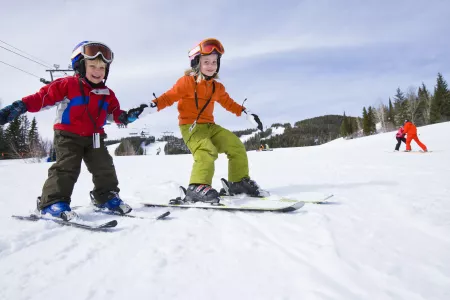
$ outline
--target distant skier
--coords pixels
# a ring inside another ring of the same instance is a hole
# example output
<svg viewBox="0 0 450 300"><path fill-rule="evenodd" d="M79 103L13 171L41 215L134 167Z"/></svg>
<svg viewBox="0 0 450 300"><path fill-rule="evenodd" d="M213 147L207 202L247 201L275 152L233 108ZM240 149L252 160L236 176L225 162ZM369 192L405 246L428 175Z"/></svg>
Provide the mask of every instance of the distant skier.
<svg viewBox="0 0 450 300"><path fill-rule="evenodd" d="M254 180L250 180L247 155L245 147L239 138L227 129L215 124L213 114L215 101L219 103L227 110L238 116L245 113L249 121L262 131L262 124L258 116L245 107L235 102L227 93L224 86L217 81L221 57L224 53L224 46L216 39L204 39L188 53L191 64L191 68L185 72L184 76L180 78L172 88L153 101L150 110L159 111L178 102L179 124L183 139L189 149L193 153L194 162L189 185L187 189L186 199L192 201L199 201L215 203L219 201L219 193L211 187L214 170L214 162L218 157L218 153L226 153L228 158L228 176L231 191L235 194L245 193L256 196L260 194L260 189Z"/></svg>
<svg viewBox="0 0 450 300"><path fill-rule="evenodd" d="M410 121L409 120L405 120L404 127L404 131L406 135L407 133L406 142L406 152L410 152L411 150L411 146L410 144L413 139L420 147L421 147L424 152L428 151L426 146L419 140L417 133L417 129L415 125Z"/></svg>
<svg viewBox="0 0 450 300"><path fill-rule="evenodd" d="M262 143L259 148L259 151L263 151L264 150L264 146Z"/></svg>
<svg viewBox="0 0 450 300"><path fill-rule="evenodd" d="M406 143L405 133L404 130L403 126L401 126L396 134L396 137L397 143L395 147L395 151L399 151L400 145L401 147L401 142Z"/></svg>
<svg viewBox="0 0 450 300"><path fill-rule="evenodd" d="M76 216L70 207L72 191L80 173L82 160L86 163L87 168L92 174L94 189L91 193L94 197L94 205L121 213L128 213L132 210L130 206L122 201L119 196L118 181L113 161L104 143L105 134L103 127L106 122L107 117L113 119L116 123L127 124L136 120L143 110L143 106L126 111L121 110L119 103L113 91L105 85L114 56L110 48L104 44L98 42L84 41L77 45L73 51L71 58L73 70L77 71L75 75L58 79L43 87L35 94L27 96L0 110L0 125L6 124L25 112L37 112L56 106L57 110L54 126L54 146L57 152L56 161L49 169L49 175L42 189L42 196L38 205L43 214L48 213L55 217L59 217L68 220Z"/></svg>
<svg viewBox="0 0 450 300"><path fill-rule="evenodd" d="M158 146L156 155L159 155L161 151L161 148L159 147Z"/></svg>

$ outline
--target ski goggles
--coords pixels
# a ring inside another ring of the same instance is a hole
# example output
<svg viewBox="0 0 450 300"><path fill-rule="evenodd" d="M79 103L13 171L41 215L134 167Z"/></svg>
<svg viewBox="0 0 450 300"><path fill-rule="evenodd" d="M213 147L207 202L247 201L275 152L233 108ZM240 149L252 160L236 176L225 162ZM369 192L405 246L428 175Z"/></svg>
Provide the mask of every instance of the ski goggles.
<svg viewBox="0 0 450 300"><path fill-rule="evenodd" d="M204 55L208 55L212 53L213 51L217 51L220 55L224 55L224 48L220 41L216 39L210 38L211 39L206 39L202 41L195 47L191 50L189 51L188 55L191 59L195 56L199 54Z"/></svg>
<svg viewBox="0 0 450 300"><path fill-rule="evenodd" d="M112 62L114 58L114 54L110 48L104 44L103 43L95 42L91 42L86 44L82 45L76 49L73 54L73 57L77 56L78 54L82 54L84 58L90 59L94 59L100 55L101 55L103 60L107 63L111 63Z"/></svg>

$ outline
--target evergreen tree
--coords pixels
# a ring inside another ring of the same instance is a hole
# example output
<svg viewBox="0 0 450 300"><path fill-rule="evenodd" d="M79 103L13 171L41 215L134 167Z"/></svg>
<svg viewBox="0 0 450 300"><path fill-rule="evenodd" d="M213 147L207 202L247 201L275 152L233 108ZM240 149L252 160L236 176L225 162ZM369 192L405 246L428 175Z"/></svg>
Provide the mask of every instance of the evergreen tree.
<svg viewBox="0 0 450 300"><path fill-rule="evenodd" d="M352 117L347 117L348 134L351 135L356 131L356 129L355 131L356 126L354 126L354 118Z"/></svg>
<svg viewBox="0 0 450 300"><path fill-rule="evenodd" d="M395 114L394 118L396 126L403 125L404 121L409 118L408 117L408 104L406 98L400 88L397 88L396 94L394 97L394 106Z"/></svg>
<svg viewBox="0 0 450 300"><path fill-rule="evenodd" d="M369 130L370 134L372 134L376 133L376 122L377 124L376 116L374 111L375 109L370 106L369 107L367 113L368 118Z"/></svg>
<svg viewBox="0 0 450 300"><path fill-rule="evenodd" d="M341 124L340 131L341 136L344 137L345 137L351 134L350 129L349 121L345 113L345 111L343 115L343 120Z"/></svg>
<svg viewBox="0 0 450 300"><path fill-rule="evenodd" d="M431 122L434 123L442 121L448 120L450 116L450 96L447 83L443 77L442 74L438 73L437 82L434 92L434 97L432 102L431 113Z"/></svg>
<svg viewBox="0 0 450 300"><path fill-rule="evenodd" d="M45 151L42 146L40 142L40 139L37 126L37 122L35 118L33 118L30 128L28 132L28 136L27 138L29 147L29 151L32 157L40 157L44 155Z"/></svg>
<svg viewBox="0 0 450 300"><path fill-rule="evenodd" d="M20 158L21 156L20 148L21 148L20 136L21 134L20 130L21 126L21 118L17 118L10 122L8 127L5 131L5 139L7 143L9 151L8 158Z"/></svg>
<svg viewBox="0 0 450 300"><path fill-rule="evenodd" d="M370 135L370 129L371 131L370 124L370 118L366 109L366 107L363 107L363 116L362 114L363 122L363 134L366 135Z"/></svg>
<svg viewBox="0 0 450 300"><path fill-rule="evenodd" d="M387 120L393 124L395 124L394 118L395 114L394 108L390 97L389 98L389 104L388 109Z"/></svg>

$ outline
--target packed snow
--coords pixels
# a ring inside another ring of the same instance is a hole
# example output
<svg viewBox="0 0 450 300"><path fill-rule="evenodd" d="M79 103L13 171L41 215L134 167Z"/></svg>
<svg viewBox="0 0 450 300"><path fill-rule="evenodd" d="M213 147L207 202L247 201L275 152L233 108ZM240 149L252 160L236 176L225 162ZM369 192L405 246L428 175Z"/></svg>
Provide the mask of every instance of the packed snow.
<svg viewBox="0 0 450 300"><path fill-rule="evenodd" d="M108 232L89 232L44 221L29 222L12 219L13 214L28 214L34 210L35 201L47 176L48 163L30 163L20 160L0 161L3 196L0 200L0 299L184 299L346 299L406 299L411 300L450 299L450 186L448 178L450 171L450 142L444 135L450 131L450 122L418 128L419 137L432 152L421 153L413 141L413 153L393 152L396 142L394 132L350 140L339 139L320 146L298 148L276 149L271 152L248 152L251 175L262 187L277 195L295 198L309 193L334 194L327 205L307 204L296 212L284 214L266 213L232 213L220 211L172 209L169 220L157 221L116 217L120 225ZM192 155L114 157L121 188L121 197L134 207L134 214L142 216L156 216L166 209L142 207L141 202L167 203L168 199L178 196L177 185L188 185L192 161ZM82 172L73 192L72 205L89 205L88 193L92 188L91 177L83 164ZM228 176L226 155L221 155L217 161L213 185L220 189L220 178ZM114 217L91 213L88 207L77 211L85 220L100 223Z"/></svg>

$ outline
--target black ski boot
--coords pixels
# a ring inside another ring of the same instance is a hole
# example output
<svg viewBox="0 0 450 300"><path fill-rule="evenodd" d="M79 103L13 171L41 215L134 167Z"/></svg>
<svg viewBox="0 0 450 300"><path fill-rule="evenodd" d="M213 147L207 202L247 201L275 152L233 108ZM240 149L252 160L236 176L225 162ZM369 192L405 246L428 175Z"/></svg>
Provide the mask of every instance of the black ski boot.
<svg viewBox="0 0 450 300"><path fill-rule="evenodd" d="M219 204L220 200L219 193L213 188L209 185L203 184L190 184L186 190L184 201L193 202L203 202L210 203L213 205Z"/></svg>
<svg viewBox="0 0 450 300"><path fill-rule="evenodd" d="M255 181L247 177L238 182L229 182L223 178L221 180L224 188L221 190L221 194L225 194L231 196L241 194L245 194L252 197L266 197L270 195L269 191L262 190Z"/></svg>

